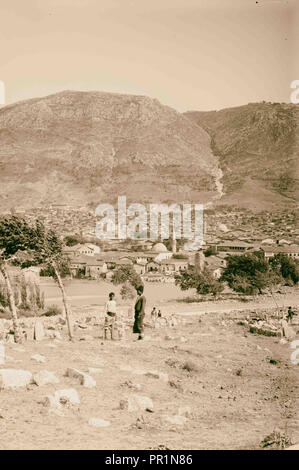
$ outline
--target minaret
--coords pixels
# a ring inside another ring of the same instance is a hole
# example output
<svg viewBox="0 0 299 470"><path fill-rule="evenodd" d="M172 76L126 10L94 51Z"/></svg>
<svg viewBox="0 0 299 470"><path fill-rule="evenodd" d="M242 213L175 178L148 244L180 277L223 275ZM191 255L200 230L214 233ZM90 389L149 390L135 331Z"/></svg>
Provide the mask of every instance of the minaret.
<svg viewBox="0 0 299 470"><path fill-rule="evenodd" d="M172 252L174 255L177 251L177 248L176 239L175 236L172 241Z"/></svg>

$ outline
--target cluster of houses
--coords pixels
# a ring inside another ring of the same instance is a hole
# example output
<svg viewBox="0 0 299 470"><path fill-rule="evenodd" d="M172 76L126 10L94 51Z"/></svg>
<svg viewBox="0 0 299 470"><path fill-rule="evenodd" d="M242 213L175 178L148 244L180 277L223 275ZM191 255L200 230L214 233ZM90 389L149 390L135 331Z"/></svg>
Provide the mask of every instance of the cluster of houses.
<svg viewBox="0 0 299 470"><path fill-rule="evenodd" d="M114 251L101 251L97 245L86 243L77 245L70 247L64 247L65 254L69 257L71 274L75 277L80 276L95 278L105 277L109 279L113 274L113 270L120 266L132 266L138 274L149 280L162 280L168 277L173 277L173 274L187 268L189 263L189 257L180 254L177 259L175 251L169 251L163 243L157 243L147 250L137 251L124 251L120 250Z"/></svg>
<svg viewBox="0 0 299 470"><path fill-rule="evenodd" d="M140 251L127 251L119 249L115 251L102 251L97 245L90 243L78 244L64 249L65 253L69 258L71 275L75 277L83 277L97 279L103 277L108 279L112 277L114 269L120 266L132 266L139 275L146 281L173 282L175 274L186 269L191 265L199 263L200 269L207 267L211 270L215 278L220 278L222 272L226 266L226 255L250 253L261 251L266 259L270 258L279 253L289 256L293 259L299 259L299 246L277 241L274 245L248 243L238 240L233 241L223 240L203 247L199 252L183 250L176 252L176 243L174 242L171 252L161 241L156 243L140 241ZM209 248L210 250L209 256L205 256L204 251Z"/></svg>

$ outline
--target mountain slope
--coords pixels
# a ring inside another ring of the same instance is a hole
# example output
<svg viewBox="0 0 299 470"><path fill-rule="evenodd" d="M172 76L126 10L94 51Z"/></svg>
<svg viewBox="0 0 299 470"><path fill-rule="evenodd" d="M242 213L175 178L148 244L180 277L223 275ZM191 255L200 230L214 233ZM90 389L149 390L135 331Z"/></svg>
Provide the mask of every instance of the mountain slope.
<svg viewBox="0 0 299 470"><path fill-rule="evenodd" d="M215 179L218 175L218 160L211 151L209 135L194 122L172 109L162 105L156 100L145 97L94 92L67 92L17 103L0 109L0 209L55 203L86 204L96 205L101 202L112 202L120 195L127 195L128 201L141 202L155 202L186 201L205 202L217 197Z"/></svg>
<svg viewBox="0 0 299 470"><path fill-rule="evenodd" d="M211 144L214 154L218 156L223 175L222 181L225 195L220 202L224 203L263 208L286 203L294 203L298 198L299 179L298 170L299 146L299 105L274 103L253 103L244 106L209 112L188 112L183 114L207 131L211 137Z"/></svg>

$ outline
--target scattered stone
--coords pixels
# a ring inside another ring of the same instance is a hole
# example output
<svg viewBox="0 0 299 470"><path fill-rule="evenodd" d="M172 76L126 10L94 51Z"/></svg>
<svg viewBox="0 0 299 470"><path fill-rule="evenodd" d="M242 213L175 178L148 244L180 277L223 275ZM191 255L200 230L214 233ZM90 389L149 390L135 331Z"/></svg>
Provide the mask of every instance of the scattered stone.
<svg viewBox="0 0 299 470"><path fill-rule="evenodd" d="M159 379L164 382L167 383L169 382L169 378L167 373L161 373L160 371L159 375Z"/></svg>
<svg viewBox="0 0 299 470"><path fill-rule="evenodd" d="M3 342L1 340L0 343L0 365L4 365L5 363L5 346Z"/></svg>
<svg viewBox="0 0 299 470"><path fill-rule="evenodd" d="M66 319L63 317L59 316L58 319L58 323L61 325L66 325Z"/></svg>
<svg viewBox="0 0 299 470"><path fill-rule="evenodd" d="M91 341L95 338L93 336L89 335L85 335L81 337L80 336L80 341Z"/></svg>
<svg viewBox="0 0 299 470"><path fill-rule="evenodd" d="M75 378L79 380L80 384L87 388L92 388L96 386L96 381L89 375L77 369L72 368L68 368L65 375L71 378Z"/></svg>
<svg viewBox="0 0 299 470"><path fill-rule="evenodd" d="M64 405L68 404L73 405L79 405L80 403L80 399L78 393L75 389L71 388L72 389L65 389L57 390L54 394L54 398L58 400L59 403Z"/></svg>
<svg viewBox="0 0 299 470"><path fill-rule="evenodd" d="M287 344L288 342L285 338L281 338L279 342L281 343L279 344Z"/></svg>
<svg viewBox="0 0 299 470"><path fill-rule="evenodd" d="M156 371L147 371L145 375L151 377L159 379L167 383L169 380L169 378L167 373L163 373Z"/></svg>
<svg viewBox="0 0 299 470"><path fill-rule="evenodd" d="M133 368L132 373L135 375L146 375L148 371L139 369L134 370Z"/></svg>
<svg viewBox="0 0 299 470"><path fill-rule="evenodd" d="M64 415L63 411L64 407L68 407L78 405L80 404L80 400L77 391L74 389L63 389L55 392L54 395L47 395L42 402L43 405L49 409L49 413L53 413L59 416L63 416Z"/></svg>
<svg viewBox="0 0 299 470"><path fill-rule="evenodd" d="M191 407L189 406L181 406L183 407L179 407L178 414L178 416L183 416L187 418L192 416L192 414Z"/></svg>
<svg viewBox="0 0 299 470"><path fill-rule="evenodd" d="M133 370L133 367L126 365L121 366L119 367L121 371L124 371L133 372L134 368Z"/></svg>
<svg viewBox="0 0 299 470"><path fill-rule="evenodd" d="M88 422L88 424L94 427L106 427L110 426L111 423L108 421L98 418L90 418Z"/></svg>
<svg viewBox="0 0 299 470"><path fill-rule="evenodd" d="M32 373L28 371L23 370L9 369L0 369L0 389L3 389L19 387L24 387L32 383Z"/></svg>
<svg viewBox="0 0 299 470"><path fill-rule="evenodd" d="M27 326L24 330L25 335L27 340L34 340L34 327L28 328Z"/></svg>
<svg viewBox="0 0 299 470"><path fill-rule="evenodd" d="M255 326L250 326L250 333L258 334L268 336L279 336L280 334L281 333L277 330L272 329L265 326L257 326L253 325Z"/></svg>
<svg viewBox="0 0 299 470"><path fill-rule="evenodd" d="M294 329L290 326L288 324L286 321L287 320L282 320L281 322L283 333L287 340L292 340L296 337L296 333Z"/></svg>
<svg viewBox="0 0 299 470"><path fill-rule="evenodd" d="M44 363L46 362L46 358L43 355L37 354L34 355L33 356L32 354L31 359L37 361L35 362Z"/></svg>
<svg viewBox="0 0 299 470"><path fill-rule="evenodd" d="M54 339L62 340L62 336L60 332L56 330L48 329L47 329L45 333L47 338Z"/></svg>
<svg viewBox="0 0 299 470"><path fill-rule="evenodd" d="M177 425L182 425L186 424L187 420L188 419L184 416L176 415L175 416L169 417L166 418L166 421L172 424Z"/></svg>
<svg viewBox="0 0 299 470"><path fill-rule="evenodd" d="M14 338L14 334L13 334L10 333L6 335L6 342L10 344L14 344L15 342Z"/></svg>
<svg viewBox="0 0 299 470"><path fill-rule="evenodd" d="M38 318L35 322L34 331L34 338L36 341L40 341L44 339L45 337L45 333L43 324L41 320L39 319Z"/></svg>
<svg viewBox="0 0 299 470"><path fill-rule="evenodd" d="M63 409L62 405L58 399L53 395L47 395L44 399L42 403L43 405L49 409L49 413L53 413L59 416L63 416Z"/></svg>
<svg viewBox="0 0 299 470"><path fill-rule="evenodd" d="M144 411L153 412L154 407L153 402L149 397L140 395L133 395L127 399L123 400L120 401L120 408L122 409L126 409L130 412L140 411Z"/></svg>
<svg viewBox="0 0 299 470"><path fill-rule="evenodd" d="M33 382L38 386L40 386L50 384L54 384L59 383L59 380L53 373L46 370L43 370L33 376Z"/></svg>
<svg viewBox="0 0 299 470"><path fill-rule="evenodd" d="M125 386L126 386L131 389L136 391L140 391L142 387L141 386L139 383L135 384L132 381L128 380L130 381L126 381L122 384L120 385Z"/></svg>
<svg viewBox="0 0 299 470"><path fill-rule="evenodd" d="M52 349L57 348L57 345L51 343L47 343L49 344L46 344L46 346L52 348Z"/></svg>

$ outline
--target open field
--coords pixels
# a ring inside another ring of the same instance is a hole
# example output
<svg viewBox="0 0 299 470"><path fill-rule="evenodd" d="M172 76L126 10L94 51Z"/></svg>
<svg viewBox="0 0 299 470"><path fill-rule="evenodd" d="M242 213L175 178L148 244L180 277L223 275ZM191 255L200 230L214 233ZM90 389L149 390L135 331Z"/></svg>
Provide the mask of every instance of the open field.
<svg viewBox="0 0 299 470"><path fill-rule="evenodd" d="M298 413L299 383L299 366L292 364L290 343L281 344L278 338L258 336L249 333L247 328L237 323L245 315L241 313L231 315L219 312L198 316L188 316L185 323L172 328L146 329L147 340L136 342L129 328L125 341L103 341L101 326L91 326L83 330L77 328L75 342L67 341L65 326L62 332L63 340L44 340L40 342L29 341L22 345L6 344L7 357L5 367L28 370L34 373L45 369L55 374L61 383L41 386L29 385L27 389L5 390L0 391L0 449L235 449L258 449L261 441L275 430L286 433L294 443L299 441ZM45 396L58 389L75 388L78 392L81 402L79 406L65 409L62 417L51 413L42 403ZM120 407L120 401L130 398L134 393L151 398L154 406L152 411L129 411ZM69 366L85 372L91 367L101 369L89 373L96 381L96 387L88 389L81 385L77 379L63 376ZM110 422L109 427L97 428L88 424L89 418L100 418ZM147 375L143 373L153 370L169 375L166 380ZM32 360L31 356L38 353L45 356L47 362L39 364ZM169 422L180 413L186 416L173 423ZM183 407L191 407L186 410L178 410Z"/></svg>
<svg viewBox="0 0 299 470"><path fill-rule="evenodd" d="M216 301L194 302L190 303L184 302L184 299L194 294L195 290L181 291L178 286L171 284L149 283L145 281L145 293L147 301L147 312L149 313L153 306L159 307L163 313L180 313L197 312L201 313L223 311L229 312L233 309L250 309L263 306L268 307L273 307L286 308L290 305L295 306L299 306L299 289L286 289L285 293L272 295L258 296L254 298L250 298L250 302L244 302L230 298L226 300ZM69 301L75 311L80 311L82 308L102 311L104 304L108 298L108 294L112 291L116 293L117 302L121 309L125 311L130 305L128 301L122 301L120 294L121 287L115 286L109 282L101 281L79 280L64 281ZM52 279L45 278L41 284L41 289L45 294L46 305L56 304L62 306L60 291L58 287Z"/></svg>

